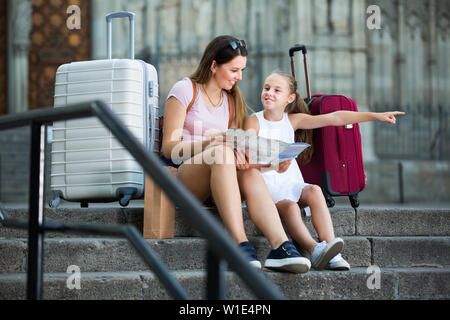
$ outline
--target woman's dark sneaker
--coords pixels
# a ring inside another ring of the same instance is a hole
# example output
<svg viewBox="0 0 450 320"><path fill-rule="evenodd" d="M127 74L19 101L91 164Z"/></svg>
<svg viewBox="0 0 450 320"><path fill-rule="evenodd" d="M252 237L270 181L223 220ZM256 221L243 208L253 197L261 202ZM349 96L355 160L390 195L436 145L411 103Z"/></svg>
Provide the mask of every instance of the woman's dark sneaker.
<svg viewBox="0 0 450 320"><path fill-rule="evenodd" d="M296 273L306 273L310 269L311 265L310 261L306 258L301 256L298 252L294 245L290 242L286 241L277 248L272 250L269 254L265 262L264 267L272 270Z"/></svg>
<svg viewBox="0 0 450 320"><path fill-rule="evenodd" d="M251 243L247 241L239 244L239 248L240 247L243 249L247 256L249 260L250 265L256 268L261 269L261 264L258 259L256 253L255 249Z"/></svg>

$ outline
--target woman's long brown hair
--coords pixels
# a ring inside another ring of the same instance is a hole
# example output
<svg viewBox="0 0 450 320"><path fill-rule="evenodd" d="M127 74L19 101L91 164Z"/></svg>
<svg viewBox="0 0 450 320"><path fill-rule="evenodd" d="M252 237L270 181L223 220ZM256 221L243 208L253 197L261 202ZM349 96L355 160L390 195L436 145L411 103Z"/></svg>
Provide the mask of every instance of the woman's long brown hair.
<svg viewBox="0 0 450 320"><path fill-rule="evenodd" d="M238 41L236 37L226 36L219 36L215 38L209 43L204 52L200 62L195 72L189 77L194 81L200 84L205 84L212 78L211 66L214 60L218 66L229 62L237 56L247 57L248 53L245 47L239 46L234 50L229 43L233 41ZM238 85L237 81L230 91L235 101L236 119L236 127L241 128L243 127L244 121L247 114L246 109L246 102Z"/></svg>

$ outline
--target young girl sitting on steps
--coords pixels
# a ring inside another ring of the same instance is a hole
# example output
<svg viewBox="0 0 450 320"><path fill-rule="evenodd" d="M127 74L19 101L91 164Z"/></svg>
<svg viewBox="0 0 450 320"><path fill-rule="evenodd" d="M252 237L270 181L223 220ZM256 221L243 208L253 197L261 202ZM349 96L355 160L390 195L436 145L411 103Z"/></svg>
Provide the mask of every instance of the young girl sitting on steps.
<svg viewBox="0 0 450 320"><path fill-rule="evenodd" d="M325 199L319 186L305 183L296 161L287 161L279 164L278 169L268 168L262 168L263 176L272 198L275 203L279 213L286 226L288 232L296 243L311 254L311 266L317 270L325 269L349 270L350 266L342 257L340 253L344 243L342 239L335 237L331 218ZM312 129L328 126L341 126L349 124L370 121L380 121L395 124L396 120L395 116L405 114L397 111L381 113L341 111L315 116L310 115L304 102L298 91L295 79L288 73L275 71L266 78L260 99L265 109L247 118L244 126L245 130L253 129L257 135L267 138L280 140L289 143L293 143L295 139L295 133L298 129L302 129L302 141L312 144ZM320 244L314 240L301 218L301 210L300 209L309 206L313 225L317 232ZM309 161L312 154L312 148L308 148L300 156Z"/></svg>

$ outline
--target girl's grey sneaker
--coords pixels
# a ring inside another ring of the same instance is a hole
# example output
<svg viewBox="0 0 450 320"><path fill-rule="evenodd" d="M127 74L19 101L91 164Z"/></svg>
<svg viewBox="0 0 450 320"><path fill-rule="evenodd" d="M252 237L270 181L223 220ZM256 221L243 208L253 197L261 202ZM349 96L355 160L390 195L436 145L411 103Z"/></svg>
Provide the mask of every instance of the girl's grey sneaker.
<svg viewBox="0 0 450 320"><path fill-rule="evenodd" d="M239 247L241 247L247 256L249 260L250 265L258 269L261 269L261 264L258 259L256 253L254 246L249 242L247 241L239 244Z"/></svg>
<svg viewBox="0 0 450 320"><path fill-rule="evenodd" d="M333 257L340 253L344 245L344 241L340 238L336 238L329 242L323 241L319 243L315 246L311 256L312 267L317 270L321 270L325 268Z"/></svg>
<svg viewBox="0 0 450 320"><path fill-rule="evenodd" d="M269 254L265 262L264 267L273 270L278 271L282 271L296 273L306 273L310 269L311 265L310 261L306 258L301 256L298 252L294 245L290 242L286 241L277 248L272 250Z"/></svg>
<svg viewBox="0 0 450 320"><path fill-rule="evenodd" d="M348 262L344 259L342 257L340 253L339 254L332 258L329 262L326 268L326 269L331 270L339 270L346 271L350 270L350 266Z"/></svg>

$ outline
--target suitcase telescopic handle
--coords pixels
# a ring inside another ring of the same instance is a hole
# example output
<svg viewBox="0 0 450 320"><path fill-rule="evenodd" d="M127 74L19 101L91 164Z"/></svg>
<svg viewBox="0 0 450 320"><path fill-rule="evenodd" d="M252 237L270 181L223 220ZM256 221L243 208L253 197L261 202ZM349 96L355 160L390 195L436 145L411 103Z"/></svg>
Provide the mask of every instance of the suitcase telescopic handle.
<svg viewBox="0 0 450 320"><path fill-rule="evenodd" d="M295 45L289 49L289 56L292 57L293 57L296 51L302 51L303 54L306 54L307 52L306 46L305 45L301 45L297 44Z"/></svg>
<svg viewBox="0 0 450 320"><path fill-rule="evenodd" d="M124 11L115 12L111 13L106 16L107 28L107 59L112 59L112 19L117 18L129 18L129 49L130 59L134 59L135 54L134 45L134 28L135 14L131 12Z"/></svg>
<svg viewBox="0 0 450 320"><path fill-rule="evenodd" d="M296 79L294 56L295 52L300 51L302 51L304 59L304 64L306 83L308 101L312 100L311 99L311 92L310 85L308 68L307 61L307 49L305 45L295 44L297 45L295 45L289 49L289 54L291 62L291 69L293 77Z"/></svg>

